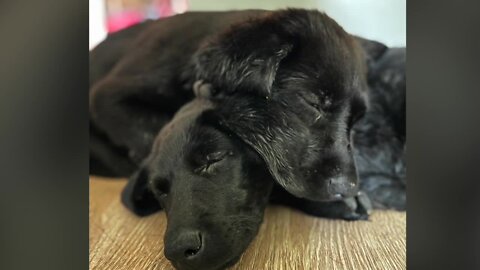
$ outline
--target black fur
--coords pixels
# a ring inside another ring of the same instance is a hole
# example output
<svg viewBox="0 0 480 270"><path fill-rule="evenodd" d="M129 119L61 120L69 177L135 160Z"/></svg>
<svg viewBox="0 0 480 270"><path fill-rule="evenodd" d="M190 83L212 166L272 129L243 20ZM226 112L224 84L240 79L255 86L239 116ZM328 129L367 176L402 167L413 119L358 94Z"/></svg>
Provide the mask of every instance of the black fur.
<svg viewBox="0 0 480 270"><path fill-rule="evenodd" d="M372 68L369 76L370 86L369 97L371 106L366 114L353 128L354 150L358 173L361 180L361 188L369 194L376 208L394 208L400 210L406 210L406 166L405 162L406 140L406 116L405 112L406 100L406 79L405 75L406 53L405 48L393 48L384 53Z"/></svg>
<svg viewBox="0 0 480 270"><path fill-rule="evenodd" d="M313 215L352 220L367 218L371 209L370 196L375 207L392 207L403 210L405 203L405 165L403 161L405 142L405 50L389 49L382 44L350 35L325 14L315 11L290 9L281 11L253 11L189 13L122 31L109 38L91 53L92 78L90 92L92 173L103 172L118 176L127 176L135 171L121 197L124 204L139 215L148 215L163 208L167 211L168 224L165 236L165 254L179 269L219 269L235 262L256 234L268 201L289 205Z"/></svg>

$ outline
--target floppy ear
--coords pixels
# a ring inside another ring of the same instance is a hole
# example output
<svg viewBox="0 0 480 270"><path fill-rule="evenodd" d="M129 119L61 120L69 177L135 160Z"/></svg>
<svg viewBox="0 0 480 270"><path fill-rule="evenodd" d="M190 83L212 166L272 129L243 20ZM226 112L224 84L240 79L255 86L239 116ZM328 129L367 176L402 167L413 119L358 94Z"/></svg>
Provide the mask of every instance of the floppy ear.
<svg viewBox="0 0 480 270"><path fill-rule="evenodd" d="M309 131L301 122L298 118L287 119L287 117L293 117L283 113L284 109L279 104L263 99L252 97L237 98L234 96L222 100L222 106L218 106L216 110L208 111L203 115L212 123L231 136L236 136L241 140L252 148L261 157L275 181L292 194L298 197L305 197L305 186L296 165L301 161L297 160L302 157L306 150L306 146L308 145Z"/></svg>
<svg viewBox="0 0 480 270"><path fill-rule="evenodd" d="M127 184L122 192L121 199L122 203L129 209L139 216L146 216L158 211L161 210L160 204L156 199L153 194L148 188L148 172L145 168L141 168L141 169L133 174L130 178Z"/></svg>
<svg viewBox="0 0 480 270"><path fill-rule="evenodd" d="M367 110L369 105L369 101L365 93L361 92L357 92L351 99L350 104L351 105L350 110L350 114L348 120L348 129L350 130L355 123L364 116Z"/></svg>
<svg viewBox="0 0 480 270"><path fill-rule="evenodd" d="M375 62L387 51L388 47L385 45L379 42L371 40L356 36L354 36L354 37L360 45L363 50L364 53L367 61L367 66L369 70Z"/></svg>
<svg viewBox="0 0 480 270"><path fill-rule="evenodd" d="M265 97L270 96L273 83L281 60L286 57L294 45L288 43L285 39L272 31L269 20L256 19L242 24L236 25L228 31L217 36L201 47L194 56L194 64L197 76L197 79L201 79L213 84L215 88L228 93L243 91L253 93Z"/></svg>

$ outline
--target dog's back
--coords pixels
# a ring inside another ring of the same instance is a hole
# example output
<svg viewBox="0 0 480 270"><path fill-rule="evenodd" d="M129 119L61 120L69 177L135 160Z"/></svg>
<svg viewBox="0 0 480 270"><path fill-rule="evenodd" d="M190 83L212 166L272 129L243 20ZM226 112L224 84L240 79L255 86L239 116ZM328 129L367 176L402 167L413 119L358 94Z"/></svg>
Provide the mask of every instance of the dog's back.
<svg viewBox="0 0 480 270"><path fill-rule="evenodd" d="M149 20L109 35L106 39L90 52L90 87L115 70L130 73L136 70L127 68L128 64L141 63L144 70L150 67L149 64L159 67L159 60L164 59L170 68L172 62L182 65L186 63L202 41L206 38L227 28L235 22L246 20L266 12L262 10L246 10L242 11L214 12L190 12L155 21ZM154 57L150 57L154 53Z"/></svg>
<svg viewBox="0 0 480 270"><path fill-rule="evenodd" d="M185 103L192 99L193 70L190 61L193 54L203 41L214 34L226 29L236 22L260 15L266 11L259 10L246 10L244 11L216 12L191 12L155 21L147 21L109 35L106 39L92 50L89 55L90 79L89 92L91 99L99 83L107 83L118 78L139 78L143 81L143 85L138 87L138 93L147 88L155 88L155 96L149 95L138 95L133 104L137 108L159 107L156 113L164 115L168 119ZM92 102L90 103L90 171L94 174L110 176L128 176L132 173L136 166L129 156L129 150L114 142L106 129L101 127L96 120L92 118ZM116 94L112 94L110 98L114 100Z"/></svg>

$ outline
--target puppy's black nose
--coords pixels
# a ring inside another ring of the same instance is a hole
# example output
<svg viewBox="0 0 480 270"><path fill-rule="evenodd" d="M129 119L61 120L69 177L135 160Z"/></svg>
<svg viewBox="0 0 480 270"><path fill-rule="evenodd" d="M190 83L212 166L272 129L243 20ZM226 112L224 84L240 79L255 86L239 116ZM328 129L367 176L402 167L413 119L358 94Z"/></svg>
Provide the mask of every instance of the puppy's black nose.
<svg viewBox="0 0 480 270"><path fill-rule="evenodd" d="M202 252L203 240L202 235L199 231L193 230L181 230L168 239L165 244L165 254L166 258L174 262L180 263L192 260L200 256Z"/></svg>

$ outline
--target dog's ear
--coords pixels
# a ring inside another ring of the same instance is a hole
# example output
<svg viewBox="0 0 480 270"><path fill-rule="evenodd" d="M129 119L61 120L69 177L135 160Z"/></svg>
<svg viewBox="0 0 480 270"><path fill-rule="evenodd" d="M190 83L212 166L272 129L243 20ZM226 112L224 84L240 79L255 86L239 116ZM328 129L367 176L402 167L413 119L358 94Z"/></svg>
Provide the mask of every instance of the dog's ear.
<svg viewBox="0 0 480 270"><path fill-rule="evenodd" d="M146 216L156 212L160 210L161 208L159 203L154 196L154 195L148 188L148 172L146 168L142 168L131 176L127 184L122 192L121 199L122 203L129 209L139 216Z"/></svg>
<svg viewBox="0 0 480 270"><path fill-rule="evenodd" d="M253 93L265 97L270 96L272 88L280 62L285 58L292 49L293 45L272 30L271 21L259 19L237 25L228 31L214 38L200 48L194 56L194 62L197 78L207 81L220 91L228 93L243 91Z"/></svg>
<svg viewBox="0 0 480 270"><path fill-rule="evenodd" d="M387 51L388 47L385 45L379 42L363 38L362 37L354 36L355 40L356 39L360 46L362 48L367 61L367 67L370 69L375 62Z"/></svg>
<svg viewBox="0 0 480 270"><path fill-rule="evenodd" d="M286 117L295 117L283 114L283 108L278 104L265 99L260 99L253 97L238 99L233 96L228 99L221 100L223 105L214 110L204 113L203 117L208 119L209 122L218 125L219 129L225 132L231 136L235 136L252 148L261 158L264 162L274 180L292 194L298 197L305 197L305 191L306 187L300 174L297 164L307 149L309 135L308 137L309 129L298 119L286 119Z"/></svg>

